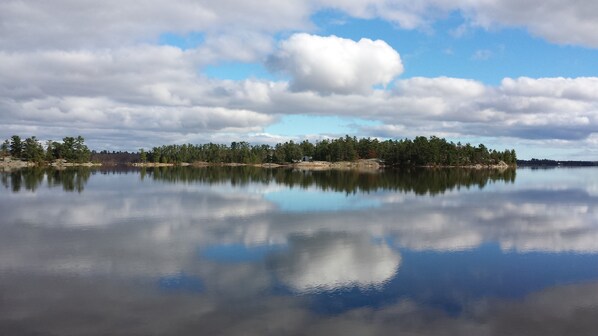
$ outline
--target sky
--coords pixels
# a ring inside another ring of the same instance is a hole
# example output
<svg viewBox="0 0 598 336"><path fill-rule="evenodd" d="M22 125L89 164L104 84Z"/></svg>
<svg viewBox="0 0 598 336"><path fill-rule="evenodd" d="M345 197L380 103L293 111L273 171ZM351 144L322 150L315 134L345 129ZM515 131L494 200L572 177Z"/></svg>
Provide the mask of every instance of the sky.
<svg viewBox="0 0 598 336"><path fill-rule="evenodd" d="M542 158L598 161L598 2L591 0L450 0L285 0L195 0L143 1L4 0L0 2L0 135L4 140L14 134L55 140L83 134L89 147L98 150L136 150L166 144L247 141L254 144L321 139L349 135L387 139L400 139L435 135L456 142L482 144L498 150L515 148L521 159Z"/></svg>

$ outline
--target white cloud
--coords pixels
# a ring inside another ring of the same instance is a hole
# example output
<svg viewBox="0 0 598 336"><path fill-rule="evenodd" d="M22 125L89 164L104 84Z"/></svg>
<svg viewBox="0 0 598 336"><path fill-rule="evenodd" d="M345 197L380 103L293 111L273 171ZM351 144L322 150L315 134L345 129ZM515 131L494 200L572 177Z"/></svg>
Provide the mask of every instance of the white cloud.
<svg viewBox="0 0 598 336"><path fill-rule="evenodd" d="M416 2L403 0L310 0L268 1L250 0L194 1L190 0L146 1L142 7L134 2L125 2L113 0L99 1L83 1L55 0L50 3L42 0L19 1L7 0L0 3L0 49L13 50L57 48L64 49L117 47L134 43L156 41L164 32L182 35L195 32L204 34L206 40L226 38L230 34L235 35L241 31L250 34L264 33L268 35L283 31L309 30L313 28L309 16L323 9L336 9L356 18L381 18L406 29L429 29L434 21L444 18L453 12L459 12L466 18L468 27L524 27L534 34L553 42L598 47L598 36L593 32L598 31L598 6L594 0L563 1L555 0L533 0L527 1L505 0L425 0Z"/></svg>
<svg viewBox="0 0 598 336"><path fill-rule="evenodd" d="M235 98L224 95L227 101L222 102L213 82L196 74L193 58L194 53L167 46L139 46L111 50L89 51L45 51L12 53L0 52L0 73L7 74L0 77L0 115L6 127L13 124L22 129L28 126L37 126L41 128L71 127L75 126L89 133L102 129L135 131L172 132L181 135L189 133L236 132L258 132L275 120L274 116L231 105ZM245 101L260 100L260 85L241 84L236 91L235 97L251 96ZM48 130L37 130L44 133Z"/></svg>
<svg viewBox="0 0 598 336"><path fill-rule="evenodd" d="M400 137L422 134L445 134L450 133L456 136L504 136L529 139L559 139L571 141L584 140L598 129L598 102L593 97L598 90L597 78L578 78L506 79L498 87L488 86L476 81L453 78L440 77L438 78L413 78L396 81L396 88L391 95L380 91L364 97L358 95L322 97L306 94L285 94L278 97L289 110L306 111L331 114L359 116L381 121L387 126L393 126L397 133L380 135Z"/></svg>
<svg viewBox="0 0 598 336"><path fill-rule="evenodd" d="M230 61L249 62L261 60L264 56L271 52L274 44L270 35L265 33L248 31L241 31L217 35L209 38L194 51L194 60L199 64L203 64L218 63L224 61ZM251 40L251 44L246 42Z"/></svg>
<svg viewBox="0 0 598 336"><path fill-rule="evenodd" d="M291 89L295 91L304 91L309 90L325 94L336 93L340 94L359 93L368 93L374 85L388 85L394 77L400 75L403 71L400 55L385 42L380 40L374 41L364 38L357 42L334 36L325 37L301 33L293 35L288 39L280 43L278 51L268 61L270 68L289 74L292 78L291 83Z"/></svg>
<svg viewBox="0 0 598 336"><path fill-rule="evenodd" d="M473 80L444 77L428 78L422 77L415 77L397 82L396 88L398 95L402 96L421 97L439 97L446 99L462 100L482 97L488 92L487 88L480 82Z"/></svg>
<svg viewBox="0 0 598 336"><path fill-rule="evenodd" d="M565 2L557 0L534 0L528 1L506 0L491 0L489 1L462 1L459 6L470 18L473 24L487 28L494 26L511 26L527 28L531 33L557 43L582 45L590 47L598 47L598 36L592 32L598 31L598 3L591 0L582 0Z"/></svg>
<svg viewBox="0 0 598 336"><path fill-rule="evenodd" d="M475 51L471 58L474 60L479 61L483 61L488 60L493 57L493 52L489 50L485 49L481 49Z"/></svg>
<svg viewBox="0 0 598 336"><path fill-rule="evenodd" d="M271 116L243 109L231 109L216 107L204 107L200 106L190 107L148 106L125 105L108 100L96 98L63 97L61 98L33 99L19 105L7 105L11 110L13 119L28 120L33 123L57 126L75 125L92 128L108 128L125 130L129 129L140 130L151 130L164 132L193 133L221 131L244 132L254 132L259 131L275 119Z"/></svg>
<svg viewBox="0 0 598 336"><path fill-rule="evenodd" d="M405 29L428 29L435 20L444 18L453 12L459 12L468 22L454 31L459 36L469 27L481 27L487 29L493 29L499 27L522 27L535 35L556 43L598 47L598 36L593 32L598 31L598 4L592 0L563 1L555 0L532 0L526 1L506 0L426 0L417 2L402 0L375 0L367 1L345 0L322 0L323 5L339 9L353 16L363 18L372 18L377 17L394 23Z"/></svg>
<svg viewBox="0 0 598 336"><path fill-rule="evenodd" d="M525 77L521 77L516 79L506 78L501 82L500 88L503 93L516 96L528 96L560 98L591 102L598 100L598 93L596 89L598 86L598 77L560 78L544 78L536 79Z"/></svg>
<svg viewBox="0 0 598 336"><path fill-rule="evenodd" d="M205 33L207 39L236 31L265 32L271 33L283 30L300 28L307 25L307 18L310 13L308 4L298 0L265 3L256 0L244 1L229 0L217 1L202 0L198 1L186 0L175 0L169 1L153 0L145 2L142 6L135 2L125 2L113 0L99 1L81 1L57 0L50 3L42 0L22 1L7 0L0 3L0 20L3 24L0 29L0 49L62 49L119 47L133 43L156 41L160 35L165 33L182 34L197 32Z"/></svg>

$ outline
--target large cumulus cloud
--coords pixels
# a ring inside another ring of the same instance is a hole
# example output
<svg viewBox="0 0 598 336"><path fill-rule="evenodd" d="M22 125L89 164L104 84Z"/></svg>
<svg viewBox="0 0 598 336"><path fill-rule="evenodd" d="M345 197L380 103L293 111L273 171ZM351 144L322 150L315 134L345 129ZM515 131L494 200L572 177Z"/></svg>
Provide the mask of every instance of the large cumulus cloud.
<svg viewBox="0 0 598 336"><path fill-rule="evenodd" d="M349 39L345 39L334 36L324 37L305 34L296 34L281 43L277 52L269 59L269 64L272 69L282 71L292 76L291 89L297 91L310 90L321 93L366 93L375 85L386 85L403 71L400 55L385 42L380 40L374 41L364 38L356 42Z"/></svg>

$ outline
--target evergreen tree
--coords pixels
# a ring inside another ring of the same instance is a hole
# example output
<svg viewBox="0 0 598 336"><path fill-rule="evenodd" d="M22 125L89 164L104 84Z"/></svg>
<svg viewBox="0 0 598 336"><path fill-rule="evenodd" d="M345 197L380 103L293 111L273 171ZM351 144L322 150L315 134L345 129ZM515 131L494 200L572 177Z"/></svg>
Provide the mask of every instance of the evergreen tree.
<svg viewBox="0 0 598 336"><path fill-rule="evenodd" d="M140 149L139 151L140 157L140 161L143 163L147 162L147 153L143 150L145 149Z"/></svg>
<svg viewBox="0 0 598 336"><path fill-rule="evenodd" d="M5 157L9 155L10 153L10 144L9 140L5 140L0 147L0 155L3 157Z"/></svg>
<svg viewBox="0 0 598 336"><path fill-rule="evenodd" d="M11 137L10 150L10 154L15 158L20 159L22 156L23 148L23 144L21 139L19 135L14 135Z"/></svg>
<svg viewBox="0 0 598 336"><path fill-rule="evenodd" d="M36 138L37 137L33 136L26 139L24 143L23 148L22 158L27 161L38 162L43 161L44 157L44 151L42 146Z"/></svg>

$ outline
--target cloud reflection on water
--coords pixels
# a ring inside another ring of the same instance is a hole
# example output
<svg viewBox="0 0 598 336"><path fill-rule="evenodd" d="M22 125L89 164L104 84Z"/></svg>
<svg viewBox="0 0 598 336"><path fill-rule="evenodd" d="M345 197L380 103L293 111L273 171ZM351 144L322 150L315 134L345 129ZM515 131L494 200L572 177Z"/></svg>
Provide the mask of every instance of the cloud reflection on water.
<svg viewBox="0 0 598 336"><path fill-rule="evenodd" d="M331 233L323 232L310 237L304 236L294 236L290 238L288 251L272 258L273 266L279 278L296 292L315 292L333 290L344 287L375 288L381 286L396 274L399 268L401 260L400 254L382 242L375 242L367 235L352 235L344 233Z"/></svg>
<svg viewBox="0 0 598 336"><path fill-rule="evenodd" d="M185 334L197 329L214 334L381 334L404 332L427 334L465 334L488 335L516 333L531 335L542 329L546 335L574 328L582 335L597 326L587 315L597 314L595 256L598 251L598 198L583 186L596 186L594 170L575 170L567 183L551 181L544 171L545 184L531 183L525 176L536 172L524 172L515 185L447 192L433 196L382 189L363 193L339 193L354 203L372 199L378 206L314 212L288 212L264 195L273 189L263 184L166 183L151 180L137 181L137 175L92 175L83 193L75 194L40 187L33 193L0 193L0 230L0 306L4 317L0 317L0 331L19 333L44 330L58 334L145 334L160 330L162 334ZM230 264L197 251L233 245L256 249L271 246L277 247ZM325 318L309 307L335 296L348 298L333 302L342 306ZM91 329L77 309L86 302L85 314L111 322ZM180 287L157 296L156 292L165 279ZM52 308L57 316L71 316L62 323L55 322L48 313ZM278 284L287 287L295 296L273 291ZM452 315L446 305L458 305L458 315ZM138 320L148 321L147 326L134 326ZM541 321L546 327L539 328L533 321ZM189 288L195 297L184 295ZM317 200L318 192L308 191Z"/></svg>

